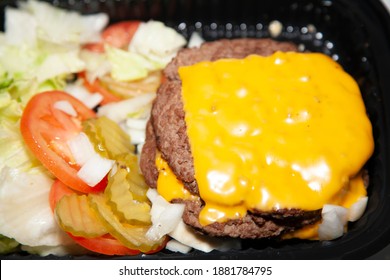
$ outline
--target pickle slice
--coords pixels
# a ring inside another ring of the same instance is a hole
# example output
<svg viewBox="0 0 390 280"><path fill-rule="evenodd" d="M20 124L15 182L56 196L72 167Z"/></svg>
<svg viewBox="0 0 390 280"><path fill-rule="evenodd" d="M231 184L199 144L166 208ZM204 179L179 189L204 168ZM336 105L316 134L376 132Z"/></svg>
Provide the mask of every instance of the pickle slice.
<svg viewBox="0 0 390 280"><path fill-rule="evenodd" d="M151 219L150 212L151 206L146 202L140 202L134 199L131 191L130 190L130 184L126 178L128 174L127 169L119 169L110 179L108 184L105 190L105 194L109 202L113 209L121 218L127 222L134 223L138 223L151 224Z"/></svg>
<svg viewBox="0 0 390 280"><path fill-rule="evenodd" d="M104 116L97 118L96 123L97 135L101 138L108 153L110 157L114 159L118 156L122 154L131 153L135 153L135 146L131 144L131 140L129 135L125 132L122 129L117 123Z"/></svg>
<svg viewBox="0 0 390 280"><path fill-rule="evenodd" d="M105 226L101 222L94 209L90 205L87 195L70 194L61 198L56 207L55 212L56 217L59 224L64 230L76 236L80 236L89 238L102 236L108 232Z"/></svg>
<svg viewBox="0 0 390 280"><path fill-rule="evenodd" d="M101 194L89 194L90 203L99 215L98 215L108 230L110 234L119 240L122 244L131 249L139 250L142 252L147 252L155 249L161 245L164 240L164 237L157 241L154 241L147 239L146 234L150 226L133 225L128 223L122 223L118 218L113 212L108 204L105 196Z"/></svg>
<svg viewBox="0 0 390 280"><path fill-rule="evenodd" d="M149 201L146 195L148 188L143 176L140 171L138 163L138 159L137 155L133 154L125 154L117 159L117 165L118 169L126 169L127 173L126 179L129 183L129 189L132 194L134 199L140 202L147 202Z"/></svg>
<svg viewBox="0 0 390 280"><path fill-rule="evenodd" d="M96 123L97 119L88 119L82 123L83 131L86 134L93 145L95 151L105 158L109 158L108 152L106 148L102 139L98 136Z"/></svg>
<svg viewBox="0 0 390 280"><path fill-rule="evenodd" d="M112 159L116 159L118 157L123 154L134 153L135 147L131 142L130 136L125 132L122 129L118 124L106 117L104 116L94 119L90 119L83 122L83 131L88 137L93 144L96 152L97 152L104 157Z"/></svg>

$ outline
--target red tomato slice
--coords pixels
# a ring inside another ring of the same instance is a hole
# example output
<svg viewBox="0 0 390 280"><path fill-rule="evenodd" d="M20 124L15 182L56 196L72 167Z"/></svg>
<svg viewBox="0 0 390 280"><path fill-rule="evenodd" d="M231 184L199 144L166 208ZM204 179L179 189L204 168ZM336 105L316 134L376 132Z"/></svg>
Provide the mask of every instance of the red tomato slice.
<svg viewBox="0 0 390 280"><path fill-rule="evenodd" d="M98 42L96 43L88 43L82 46L82 48L88 50L92 52L101 53L103 53L105 51L104 46L104 42Z"/></svg>
<svg viewBox="0 0 390 280"><path fill-rule="evenodd" d="M86 238L73 235L69 233L68 234L76 243L85 248L93 252L102 254L107 255L137 255L142 253L141 251L128 248L123 245L117 240L109 234L100 237L92 238ZM158 252L165 248L166 244L169 239L167 237L162 244L157 248L153 250L149 251L143 254L153 254Z"/></svg>
<svg viewBox="0 0 390 280"><path fill-rule="evenodd" d="M103 31L102 36L103 42L109 44L114 47L119 48L123 48L128 46L131 41L141 22L142 21L121 21L123 22L116 23L109 26Z"/></svg>
<svg viewBox="0 0 390 280"><path fill-rule="evenodd" d="M98 78L93 83L91 83L86 79L86 75L84 71L78 74L78 78L82 79L84 87L90 92L92 93L96 93L96 92L102 95L103 97L103 101L99 104L104 105L113 102L117 102L123 100L120 97L113 94L109 91L103 86L101 84Z"/></svg>
<svg viewBox="0 0 390 280"><path fill-rule="evenodd" d="M108 234L100 237L91 238L87 238L73 235L69 233L68 234L76 243L89 250L93 252L102 254L107 255L137 255L141 253L139 250L135 250L128 248L123 245L117 240Z"/></svg>
<svg viewBox="0 0 390 280"><path fill-rule="evenodd" d="M56 177L65 184L75 190L86 193L93 192L98 192L105 188L99 184L94 187L89 186L76 175L80 167L75 162L67 144L68 140L80 133L82 129L81 122L87 119L96 117L95 113L81 102L67 93L59 91L48 91L34 96L28 103L22 115L20 127L22 135L27 145L33 153L48 170ZM77 112L77 116L74 117L54 107L57 101L68 101Z"/></svg>
<svg viewBox="0 0 390 280"><path fill-rule="evenodd" d="M123 21L111 25L106 28L102 33L102 41L95 43L89 43L84 45L83 48L91 51L100 53L104 52L104 44L108 44L114 47L119 48L126 48L131 41L141 22L142 21Z"/></svg>
<svg viewBox="0 0 390 280"><path fill-rule="evenodd" d="M66 195L70 195L74 193L75 193L75 191L68 187L60 181L59 180L55 180L55 181L52 185L49 194L49 201L50 207L53 213L55 213L54 212L56 205L61 198Z"/></svg>
<svg viewBox="0 0 390 280"><path fill-rule="evenodd" d="M104 44L108 44L114 47L119 48L127 48L139 26L142 21L123 21L111 25L106 28L102 33L102 41L97 43L90 43L83 46L87 50L100 53L104 52ZM123 98L110 92L107 88L102 85L100 80L96 79L92 84L86 78L84 73L80 73L79 76L83 81L84 86L86 87L88 91L92 93L96 92L100 93L103 97L102 105L112 102L116 102L122 100Z"/></svg>

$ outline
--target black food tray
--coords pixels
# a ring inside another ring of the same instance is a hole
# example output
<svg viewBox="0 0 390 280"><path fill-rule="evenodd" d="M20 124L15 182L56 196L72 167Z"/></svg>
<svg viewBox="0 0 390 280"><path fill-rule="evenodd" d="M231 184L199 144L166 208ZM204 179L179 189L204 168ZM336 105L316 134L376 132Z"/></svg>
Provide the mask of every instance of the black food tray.
<svg viewBox="0 0 390 280"><path fill-rule="evenodd" d="M143 255L127 257L113 257L117 259L264 259L361 259L369 257L390 243L390 186L389 182L390 166L390 151L388 147L390 126L390 16L379 0L354 0L291 1L275 0L271 1L247 0L171 0L126 0L120 1L98 0L69 1L53 0L56 6L79 11L85 14L100 12L108 13L112 22L131 19L147 20L151 19L160 20L173 27L188 38L196 30L204 39L211 41L220 38L255 37L270 37L269 24L276 19L283 24L282 33L274 39L295 42L309 51L322 52L334 58L358 81L369 116L372 122L375 141L375 149L374 154L367 164L370 180L368 192L369 198L367 209L362 218L354 223L350 223L349 231L342 237L333 241L313 241L295 240L281 241L259 240L244 241L244 250L206 253L195 251L185 255L163 251L153 255ZM113 259L107 256L69 256L62 258L53 256L43 257L20 253L1 256L8 259ZM15 1L2 0L0 4L1 23L4 23L4 6L9 5L15 6Z"/></svg>

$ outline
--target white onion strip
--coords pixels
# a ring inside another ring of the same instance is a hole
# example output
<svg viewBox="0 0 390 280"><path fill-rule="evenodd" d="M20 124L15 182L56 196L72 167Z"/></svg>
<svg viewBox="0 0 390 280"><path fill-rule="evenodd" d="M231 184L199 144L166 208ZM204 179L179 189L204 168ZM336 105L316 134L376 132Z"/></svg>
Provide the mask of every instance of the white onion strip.
<svg viewBox="0 0 390 280"><path fill-rule="evenodd" d="M108 173L112 168L115 162L116 161L105 158L101 156L95 151L93 146L88 137L85 133L81 132L67 143L75 160L77 164L81 166L80 170L77 172L77 176L90 186L93 187L101 181Z"/></svg>
<svg viewBox="0 0 390 280"><path fill-rule="evenodd" d="M332 240L341 237L344 233L345 227L347 223L348 219L348 209L344 207L335 205L324 205L322 212L322 221L318 229L318 235L320 240Z"/></svg>
<svg viewBox="0 0 390 280"><path fill-rule="evenodd" d="M368 200L368 197L366 196L362 196L364 197L359 198L355 203L350 206L348 213L348 219L350 222L354 222L361 218L366 208Z"/></svg>
<svg viewBox="0 0 390 280"><path fill-rule="evenodd" d="M107 159L102 157L98 154L95 154L85 163L77 173L78 177L82 179L85 183L92 187L93 187L99 183L108 173L111 169L115 162L115 161Z"/></svg>
<svg viewBox="0 0 390 280"><path fill-rule="evenodd" d="M71 116L75 117L77 116L77 112L76 111L70 102L66 100L61 100L54 103L54 108L62 111Z"/></svg>
<svg viewBox="0 0 390 280"><path fill-rule="evenodd" d="M85 133L81 132L76 136L71 139L67 142L69 148L76 162L79 166L83 166L88 160L90 158L95 154L94 148L88 137Z"/></svg>

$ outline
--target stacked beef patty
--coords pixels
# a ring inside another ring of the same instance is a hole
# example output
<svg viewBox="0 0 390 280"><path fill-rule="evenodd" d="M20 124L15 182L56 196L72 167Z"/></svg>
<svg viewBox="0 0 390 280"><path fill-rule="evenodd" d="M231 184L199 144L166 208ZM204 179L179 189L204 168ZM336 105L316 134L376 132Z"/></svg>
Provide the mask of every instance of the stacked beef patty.
<svg viewBox="0 0 390 280"><path fill-rule="evenodd" d="M180 51L177 55L167 66L164 71L166 79L159 88L151 112L151 117L147 125L146 141L141 154L140 167L148 185L155 189L157 185L158 171L155 164L156 153L159 151L177 177L193 195L200 196L195 175L192 155L188 137L186 131L185 114L181 94L181 83L178 71L178 67L191 65L203 61L213 61L224 58L235 58L240 59L252 54L267 56L277 51L298 51L295 44L284 42L279 42L269 39L236 39L230 40L225 39L206 43L197 48L187 48ZM199 200L174 200L186 205L183 217L185 223L202 233L214 236L225 236L239 238L254 238L276 237L285 232L289 232L315 222L321 218L321 210L315 211L304 211L300 209L281 209L271 212L266 212L254 209L241 219L233 219L223 223L216 222L203 227L199 222L198 216L204 205L203 200Z"/></svg>

